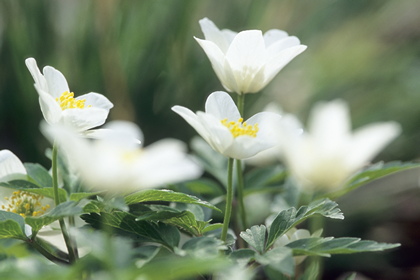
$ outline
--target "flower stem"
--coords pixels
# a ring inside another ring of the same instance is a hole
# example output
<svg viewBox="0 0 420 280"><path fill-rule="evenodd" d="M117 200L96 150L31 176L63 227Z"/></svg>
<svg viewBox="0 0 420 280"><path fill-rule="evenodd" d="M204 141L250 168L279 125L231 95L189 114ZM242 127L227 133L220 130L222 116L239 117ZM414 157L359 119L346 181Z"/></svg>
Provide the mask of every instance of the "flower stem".
<svg viewBox="0 0 420 280"><path fill-rule="evenodd" d="M234 159L230 158L228 160L228 174L227 187L226 202L224 218L222 232L221 236L221 240L225 242L227 237L227 233L229 226L231 215L232 210L233 192L233 165Z"/></svg>
<svg viewBox="0 0 420 280"><path fill-rule="evenodd" d="M247 227L246 214L245 208L243 191L244 189L243 174L242 165L242 161L237 159L236 162L237 174L238 186L237 193L237 197L239 205L239 210L240 218L242 225L242 229L246 229ZM238 110L241 116L244 117L244 113L245 95L243 94L238 94L237 103Z"/></svg>
<svg viewBox="0 0 420 280"><path fill-rule="evenodd" d="M54 255L47 250L39 244L35 241L37 240L28 240L27 242L40 253L49 260L55 263L60 264L69 264L67 261L60 258Z"/></svg>
<svg viewBox="0 0 420 280"><path fill-rule="evenodd" d="M57 156L57 148L55 144L53 145L52 156L52 180L54 196L55 205L57 206L61 203L60 200L58 190L58 177ZM76 261L77 259L77 255L72 245L72 242L67 230L66 225L63 218L60 218L59 221L60 226L63 236L69 255L69 262L72 263Z"/></svg>
<svg viewBox="0 0 420 280"><path fill-rule="evenodd" d="M242 161L240 160L236 160L237 176L237 197L239 205L239 213L242 225L242 226L241 230L245 230L247 227L247 223L245 206L244 201L244 185L243 178L242 165Z"/></svg>

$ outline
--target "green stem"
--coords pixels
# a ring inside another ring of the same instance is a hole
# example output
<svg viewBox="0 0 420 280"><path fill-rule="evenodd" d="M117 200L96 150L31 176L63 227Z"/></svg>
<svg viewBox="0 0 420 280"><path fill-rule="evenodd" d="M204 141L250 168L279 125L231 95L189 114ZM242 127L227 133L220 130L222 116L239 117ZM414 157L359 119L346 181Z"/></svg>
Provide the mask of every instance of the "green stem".
<svg viewBox="0 0 420 280"><path fill-rule="evenodd" d="M60 264L70 264L67 261L60 258L52 254L44 248L34 240L28 240L27 242L40 253L44 256L49 260L55 263Z"/></svg>
<svg viewBox="0 0 420 280"><path fill-rule="evenodd" d="M245 206L244 201L244 185L243 178L242 165L242 161L237 159L236 161L237 175L237 196L239 207L239 213L242 226L241 230L245 230L247 227L247 223Z"/></svg>
<svg viewBox="0 0 420 280"><path fill-rule="evenodd" d="M243 94L238 94L237 103L238 110L241 116L244 117L244 109L245 99L245 95Z"/></svg>
<svg viewBox="0 0 420 280"><path fill-rule="evenodd" d="M60 200L58 190L58 177L57 156L57 147L54 143L52 153L52 180L54 196L55 204L57 206L61 203ZM74 249L73 248L71 239L69 235L63 218L60 218L59 221L60 226L65 242L69 255L69 262L72 263L76 261L77 257L77 256Z"/></svg>
<svg viewBox="0 0 420 280"><path fill-rule="evenodd" d="M234 159L230 158L228 160L228 176L227 187L226 200L226 204L224 218L222 232L221 236L221 240L225 242L227 237L227 233L231 216L232 209L233 193L233 165Z"/></svg>

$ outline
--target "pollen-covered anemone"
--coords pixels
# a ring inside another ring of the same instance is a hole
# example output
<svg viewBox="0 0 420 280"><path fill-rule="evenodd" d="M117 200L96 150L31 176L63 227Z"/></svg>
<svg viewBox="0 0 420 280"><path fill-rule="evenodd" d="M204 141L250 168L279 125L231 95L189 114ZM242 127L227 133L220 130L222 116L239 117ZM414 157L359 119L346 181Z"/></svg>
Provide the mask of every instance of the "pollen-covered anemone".
<svg viewBox="0 0 420 280"><path fill-rule="evenodd" d="M188 122L208 143L214 150L225 156L236 159L245 159L255 155L264 150L274 146L276 143L276 137L273 137L273 130L277 123L281 121L281 116L277 114L269 112L265 112L259 113L244 121L239 112L234 102L228 93L221 91L217 91L208 96L205 106L205 112L199 111L195 113L188 109L182 106L175 106L171 109L178 114Z"/></svg>
<svg viewBox="0 0 420 280"><path fill-rule="evenodd" d="M42 74L40 71L34 58L29 58L24 61L35 82L35 87L39 95L39 101L42 113L46 121L50 124L64 124L72 127L76 130L81 132L102 125L108 116L109 111L114 106L106 97L101 94L92 92L74 98L74 93L70 91L65 77L61 72L50 66L45 66Z"/></svg>

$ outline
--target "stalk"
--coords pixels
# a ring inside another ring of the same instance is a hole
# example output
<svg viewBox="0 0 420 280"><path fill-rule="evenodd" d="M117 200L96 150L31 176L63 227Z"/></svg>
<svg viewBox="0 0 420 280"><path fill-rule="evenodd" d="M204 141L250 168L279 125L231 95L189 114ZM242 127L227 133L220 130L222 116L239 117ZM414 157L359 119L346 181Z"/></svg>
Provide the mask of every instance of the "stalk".
<svg viewBox="0 0 420 280"><path fill-rule="evenodd" d="M55 205L57 206L61 203L60 200L58 190L58 177L57 156L57 148L55 144L53 145L52 158L52 180L54 196ZM77 256L73 247L71 239L69 235L63 218L60 218L59 221L60 226L63 236L69 255L69 263L73 263L77 260Z"/></svg>
<svg viewBox="0 0 420 280"><path fill-rule="evenodd" d="M228 160L228 178L227 185L226 202L224 218L222 232L221 236L221 240L225 242L227 237L227 233L229 226L231 215L232 210L233 192L233 165L234 159L230 158Z"/></svg>

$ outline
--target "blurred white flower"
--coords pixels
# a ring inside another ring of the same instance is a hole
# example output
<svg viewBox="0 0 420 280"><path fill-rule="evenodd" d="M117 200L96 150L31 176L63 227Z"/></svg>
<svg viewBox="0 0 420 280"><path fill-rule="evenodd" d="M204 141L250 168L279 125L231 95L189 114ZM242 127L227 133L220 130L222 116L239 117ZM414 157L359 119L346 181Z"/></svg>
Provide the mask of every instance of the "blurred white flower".
<svg viewBox="0 0 420 280"><path fill-rule="evenodd" d="M219 30L215 24L207 18L204 18L199 21L205 40L201 39L195 38L207 55L217 76L227 91L234 92L239 94L256 93L266 86L284 66L288 64L291 60L305 50L307 46L301 45L298 37L289 36L285 31L274 29L268 31L263 35L260 30L247 30L237 33L230 30Z"/></svg>
<svg viewBox="0 0 420 280"><path fill-rule="evenodd" d="M293 126L297 133L301 133L303 130L301 124L295 116L291 114L283 113L282 109L278 105L274 103L269 103L263 110L263 112L272 112L277 114L281 116L280 127L277 123L276 128L277 129L273 129L273 139L275 139L276 144L272 147L261 152L245 160L245 163L249 165L260 166L264 166L272 164L279 161L279 159L283 156L284 152L283 153L284 145L283 146L284 138L284 132L282 128L286 126L290 128Z"/></svg>
<svg viewBox="0 0 420 280"><path fill-rule="evenodd" d="M291 229L284 234L275 241L274 246L274 247L278 247L285 246L290 243L294 241L302 239L320 237L323 231L323 229L318 230L311 234L308 230L304 229L291 228ZM299 256L293 258L296 266L303 262L306 257L307 256Z"/></svg>
<svg viewBox="0 0 420 280"><path fill-rule="evenodd" d="M273 146L276 144L273 129L282 116L276 114L267 112L258 113L246 121L240 116L238 109L230 96L225 92L219 91L211 93L206 101L205 108L205 112L198 111L196 114L187 108L180 106L175 106L171 109L185 119L208 143L214 150L228 157L236 159L244 159L255 155L260 152Z"/></svg>
<svg viewBox="0 0 420 280"><path fill-rule="evenodd" d="M71 168L78 172L82 181L90 188L104 191L126 193L148 188L158 187L170 183L196 178L201 174L201 170L186 153L186 148L183 142L172 139L161 140L145 148L141 148L140 141L141 131L135 124L121 121L111 122L99 133L95 133L95 139L91 140L81 137L65 126L50 126L44 123L41 126L41 130L51 141L55 140L60 150L67 158Z"/></svg>
<svg viewBox="0 0 420 280"><path fill-rule="evenodd" d="M285 128L286 135L284 144L285 160L295 178L306 191L321 190L330 191L340 187L347 179L371 160L388 144L400 134L400 125L394 122L384 122L367 125L352 132L348 106L342 100L337 100L326 103L318 103L311 112L308 132L299 133L293 128Z"/></svg>
<svg viewBox="0 0 420 280"><path fill-rule="evenodd" d="M50 66L44 67L42 75L34 58L29 58L24 61L35 82L35 87L39 95L39 101L42 113L46 121L50 124L64 124L72 127L78 131L84 131L103 124L108 116L109 110L114 106L105 96L93 92L74 98L74 93L70 91L66 80L61 72Z"/></svg>

